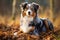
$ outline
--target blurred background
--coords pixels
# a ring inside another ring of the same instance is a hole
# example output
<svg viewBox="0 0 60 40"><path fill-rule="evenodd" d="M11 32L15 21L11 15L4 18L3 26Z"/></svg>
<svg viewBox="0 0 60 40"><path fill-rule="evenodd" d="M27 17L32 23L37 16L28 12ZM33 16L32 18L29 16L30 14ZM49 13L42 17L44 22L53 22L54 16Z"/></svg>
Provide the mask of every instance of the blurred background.
<svg viewBox="0 0 60 40"><path fill-rule="evenodd" d="M39 13L40 15L39 16L43 18L49 18L52 22L54 25L54 26L58 27L56 26L60 26L60 17L59 19L60 15L60 7L59 9L60 5L60 0L0 0L0 23L3 23L7 25L8 24L12 25L14 20L16 22L17 20L17 24L19 24L20 16L20 12L21 14L20 10L20 6L19 5L24 2L29 2L30 3L34 2L39 4L40 6Z"/></svg>

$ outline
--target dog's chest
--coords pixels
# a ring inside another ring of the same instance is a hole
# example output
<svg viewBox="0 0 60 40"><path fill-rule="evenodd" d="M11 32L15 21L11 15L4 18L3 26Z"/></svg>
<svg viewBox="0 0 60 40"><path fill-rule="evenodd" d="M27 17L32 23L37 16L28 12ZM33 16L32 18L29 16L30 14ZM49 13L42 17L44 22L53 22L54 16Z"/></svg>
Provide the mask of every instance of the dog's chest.
<svg viewBox="0 0 60 40"><path fill-rule="evenodd" d="M24 33L28 33L32 28L33 27L29 27L29 23L32 21L32 17L25 17L21 19L20 26L21 24L20 28Z"/></svg>

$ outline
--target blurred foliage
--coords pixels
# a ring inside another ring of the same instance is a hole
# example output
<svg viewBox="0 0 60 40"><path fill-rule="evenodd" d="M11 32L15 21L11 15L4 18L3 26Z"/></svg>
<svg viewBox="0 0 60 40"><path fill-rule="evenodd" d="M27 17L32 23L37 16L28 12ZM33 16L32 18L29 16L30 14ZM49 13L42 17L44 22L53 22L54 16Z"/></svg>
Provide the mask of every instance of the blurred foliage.
<svg viewBox="0 0 60 40"><path fill-rule="evenodd" d="M19 13L20 12L20 8L19 5L23 2L29 2L30 3L35 2L41 5L39 6L42 6L43 10L44 11L48 6L50 9L50 3L52 3L52 8L54 13L59 12L60 9L59 6L60 8L59 4L59 0L58 1L56 0L52 0L52 2L49 1L51 0L15 0L17 1L16 5L16 9ZM6 14L11 15L12 13L12 4L13 0L0 0L0 14L5 15Z"/></svg>

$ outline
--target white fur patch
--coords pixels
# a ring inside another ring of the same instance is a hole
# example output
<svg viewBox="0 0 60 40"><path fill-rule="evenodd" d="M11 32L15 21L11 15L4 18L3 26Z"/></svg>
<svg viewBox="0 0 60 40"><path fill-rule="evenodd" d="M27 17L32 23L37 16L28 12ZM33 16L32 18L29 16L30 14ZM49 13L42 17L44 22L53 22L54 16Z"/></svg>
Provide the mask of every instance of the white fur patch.
<svg viewBox="0 0 60 40"><path fill-rule="evenodd" d="M32 4L28 4L29 8L31 5Z"/></svg>
<svg viewBox="0 0 60 40"><path fill-rule="evenodd" d="M15 32L14 34L16 37L17 33L17 32Z"/></svg>
<svg viewBox="0 0 60 40"><path fill-rule="evenodd" d="M28 33L32 28L33 27L29 27L29 22L33 20L33 18L31 17L26 16L22 18L22 22L20 22L20 26L21 24L20 28L24 33Z"/></svg>

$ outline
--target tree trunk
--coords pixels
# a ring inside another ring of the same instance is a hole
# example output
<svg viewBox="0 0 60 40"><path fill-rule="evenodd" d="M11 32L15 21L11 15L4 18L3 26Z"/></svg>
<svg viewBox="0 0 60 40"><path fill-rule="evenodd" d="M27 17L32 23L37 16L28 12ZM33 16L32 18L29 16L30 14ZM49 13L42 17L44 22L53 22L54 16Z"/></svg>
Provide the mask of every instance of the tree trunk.
<svg viewBox="0 0 60 40"><path fill-rule="evenodd" d="M16 4L16 0L13 0L12 9L12 18L15 19L15 14L16 8L15 10L16 6L15 8Z"/></svg>

